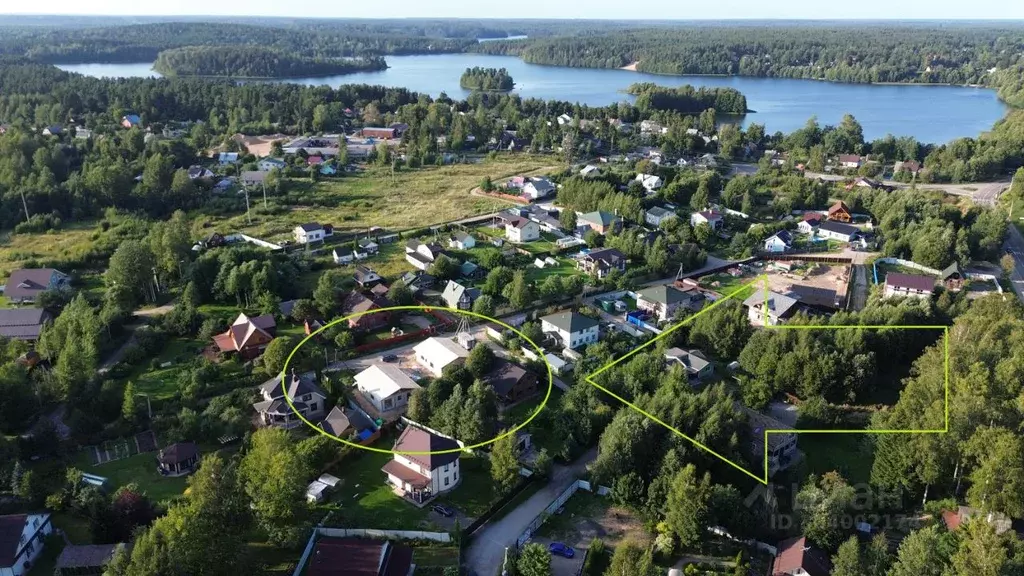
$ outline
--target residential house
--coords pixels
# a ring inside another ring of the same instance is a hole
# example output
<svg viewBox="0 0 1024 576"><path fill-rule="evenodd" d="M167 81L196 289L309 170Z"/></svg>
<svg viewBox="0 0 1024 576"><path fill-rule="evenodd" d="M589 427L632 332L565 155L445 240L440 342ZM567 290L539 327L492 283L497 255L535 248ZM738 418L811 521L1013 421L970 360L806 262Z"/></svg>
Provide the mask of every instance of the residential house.
<svg viewBox="0 0 1024 576"><path fill-rule="evenodd" d="M838 201L828 209L827 218L829 220L847 223L852 222L852 216L849 207L842 201Z"/></svg>
<svg viewBox="0 0 1024 576"><path fill-rule="evenodd" d="M392 139L396 137L396 128L370 127L365 127L360 130L360 135L365 138L386 139Z"/></svg>
<svg viewBox="0 0 1024 576"><path fill-rule="evenodd" d="M809 312L833 313L844 307L844 302L836 290L811 286L797 284L789 285L788 295L797 299L802 308Z"/></svg>
<svg viewBox="0 0 1024 576"><path fill-rule="evenodd" d="M493 368L482 378L483 382L491 387L500 401L507 404L511 404L538 393L538 380L537 375L519 365L503 359L495 359Z"/></svg>
<svg viewBox="0 0 1024 576"><path fill-rule="evenodd" d="M966 280L966 276L961 269L958 263L955 261L939 273L939 281L942 282L946 289L952 291L957 291L962 288Z"/></svg>
<svg viewBox="0 0 1024 576"><path fill-rule="evenodd" d="M0 336L7 338L32 342L37 341L44 325L52 321L53 317L47 310L40 308L15 308L13 309L0 309Z"/></svg>
<svg viewBox="0 0 1024 576"><path fill-rule="evenodd" d="M522 187L522 195L531 200L537 200L548 196L555 191L555 186L548 178L542 177L529 177Z"/></svg>
<svg viewBox="0 0 1024 576"><path fill-rule="evenodd" d="M287 378L287 382L283 387L281 375L265 382L258 388L263 400L253 404L262 425L288 429L304 425L299 415L312 422L321 420L326 412L326 395L316 382L314 373L310 372L299 375L293 370ZM287 404L286 394L292 405Z"/></svg>
<svg viewBox="0 0 1024 576"><path fill-rule="evenodd" d="M50 125L52 126L45 127L42 131L42 135L47 136L60 136L63 132L63 127L60 125Z"/></svg>
<svg viewBox="0 0 1024 576"><path fill-rule="evenodd" d="M886 274L884 290L884 298L910 296L922 298L926 298L930 297L934 289L936 281L934 277L902 273L890 272Z"/></svg>
<svg viewBox="0 0 1024 576"><path fill-rule="evenodd" d="M770 253L779 253L784 252L792 246L793 240L792 236L788 230L781 230L765 240L763 246L763 250Z"/></svg>
<svg viewBox="0 0 1024 576"><path fill-rule="evenodd" d="M655 121L651 120L644 120L640 122L640 133L645 136L667 133L667 128Z"/></svg>
<svg viewBox="0 0 1024 576"><path fill-rule="evenodd" d="M470 250L476 246L476 241L472 234L462 231L457 231L449 239L448 247L459 250Z"/></svg>
<svg viewBox="0 0 1024 576"><path fill-rule="evenodd" d="M240 175L240 181L244 186L255 187L264 185L268 172L262 171L243 171Z"/></svg>
<svg viewBox="0 0 1024 576"><path fill-rule="evenodd" d="M660 176L640 173L636 175L635 180L641 183L648 194L653 194L663 186L664 182Z"/></svg>
<svg viewBox="0 0 1024 576"><path fill-rule="evenodd" d="M820 226L822 219L822 215L816 212L806 212L803 216L797 227L799 232L809 235L814 235Z"/></svg>
<svg viewBox="0 0 1024 576"><path fill-rule="evenodd" d="M375 408L381 415L404 413L411 397L412 392L421 387L397 365L391 364L374 364L355 375L355 383L358 390Z"/></svg>
<svg viewBox="0 0 1024 576"><path fill-rule="evenodd" d="M718 164L716 157L713 154L707 153L697 159L697 165L702 168L707 169L712 169L717 168Z"/></svg>
<svg viewBox="0 0 1024 576"><path fill-rule="evenodd" d="M774 560L771 576L830 576L832 569L832 565L827 553L814 546L803 537L789 539L781 542L777 548L778 553Z"/></svg>
<svg viewBox="0 0 1024 576"><path fill-rule="evenodd" d="M959 506L957 511L943 510L941 514L941 519L949 531L956 531L964 522L971 521L983 521L993 526L997 535L1001 535L1012 529L1012 521L1009 517L1002 513L996 512L987 512L973 507L963 506Z"/></svg>
<svg viewBox="0 0 1024 576"><path fill-rule="evenodd" d="M878 181L867 177L856 177L851 184L847 184L844 188L851 191L854 187L861 188L868 188L874 190L882 190L891 191L892 189Z"/></svg>
<svg viewBox="0 0 1024 576"><path fill-rule="evenodd" d="M577 218L580 224L589 228L599 234L603 235L613 230L618 231L622 225L622 219L617 215L602 211L595 211L582 214Z"/></svg>
<svg viewBox="0 0 1024 576"><path fill-rule="evenodd" d="M259 171L269 172L275 169L284 170L287 165L285 161L281 159L269 157L265 157L257 162L257 166Z"/></svg>
<svg viewBox="0 0 1024 576"><path fill-rule="evenodd" d="M557 232L561 230L561 224L558 219L558 211L551 209L542 207L536 204L510 209L507 212L519 217L526 218L535 222L540 226L541 231L553 232Z"/></svg>
<svg viewBox="0 0 1024 576"><path fill-rule="evenodd" d="M761 288L745 300L744 304L748 309L748 317L752 325L756 326L775 325L782 323L793 316L799 310L798 301L792 297Z"/></svg>
<svg viewBox="0 0 1024 576"><path fill-rule="evenodd" d="M87 140L92 138L93 134L92 130L82 127L77 127L74 132L74 138L80 140Z"/></svg>
<svg viewBox="0 0 1024 576"><path fill-rule="evenodd" d="M214 174L211 170L199 165L194 165L189 167L187 174L191 180L201 180L213 178Z"/></svg>
<svg viewBox="0 0 1024 576"><path fill-rule="evenodd" d="M218 154L218 163L223 166L237 163L239 160L239 154L236 152L222 152Z"/></svg>
<svg viewBox="0 0 1024 576"><path fill-rule="evenodd" d="M413 425L408 425L394 445L393 451L394 457L381 469L387 476L388 483L406 497L420 503L427 501L435 496L454 489L460 481L459 454L460 446L456 441Z"/></svg>
<svg viewBox="0 0 1024 576"><path fill-rule="evenodd" d="M102 575L120 546L125 544L80 545L66 544L54 564L54 576L63 576Z"/></svg>
<svg viewBox="0 0 1024 576"><path fill-rule="evenodd" d="M193 442L177 442L159 451L157 457L158 469L162 475L174 477L190 474L197 468L200 457L198 446Z"/></svg>
<svg viewBox="0 0 1024 576"><path fill-rule="evenodd" d="M919 162L915 160L906 161L896 162L894 166L894 173L904 172L908 172L911 174L916 175L921 171L921 166Z"/></svg>
<svg viewBox="0 0 1024 576"><path fill-rule="evenodd" d="M476 288L469 288L458 283L450 280L445 287L441 297L449 308L464 310L468 310L472 308L472 304L481 294L480 290Z"/></svg>
<svg viewBox="0 0 1024 576"><path fill-rule="evenodd" d="M541 318L541 328L543 333L554 335L564 348L575 349L597 342L599 338L599 322L594 319L572 311L566 311L545 316Z"/></svg>
<svg viewBox="0 0 1024 576"><path fill-rule="evenodd" d="M355 259L355 252L350 248L336 248L332 250L332 257L335 264L344 265L352 263Z"/></svg>
<svg viewBox="0 0 1024 576"><path fill-rule="evenodd" d="M53 268L27 268L13 271L9 277L4 289L4 295L9 301L20 304L34 302L43 291L50 290L59 290L67 288L70 284L71 277Z"/></svg>
<svg viewBox="0 0 1024 576"><path fill-rule="evenodd" d="M276 324L273 314L266 314L250 318L246 314L241 313L226 332L213 337L214 343L221 353L237 352L242 360L250 360L262 354L270 342L276 335Z"/></svg>
<svg viewBox="0 0 1024 576"><path fill-rule="evenodd" d="M686 371L688 378L691 382L696 382L704 379L713 374L713 363L698 349L685 350L677 347L673 347L665 350L664 355L666 362L669 366L674 365L679 365Z"/></svg>
<svg viewBox="0 0 1024 576"><path fill-rule="evenodd" d="M354 274L354 278L361 288L365 289L369 289L383 283L383 279L372 269L366 266L357 265Z"/></svg>
<svg viewBox="0 0 1024 576"><path fill-rule="evenodd" d="M406 245L406 261L415 267L420 270L426 271L443 252L442 247L436 243L423 243L417 240L409 240Z"/></svg>
<svg viewBox="0 0 1024 576"><path fill-rule="evenodd" d="M128 129L135 127L141 127L141 120L139 115L134 114L130 114L122 117L121 122L121 127Z"/></svg>
<svg viewBox="0 0 1024 576"><path fill-rule="evenodd" d="M0 576L26 576L44 549L45 537L53 531L49 513L35 513L31 514L17 514L0 516Z"/></svg>
<svg viewBox="0 0 1024 576"><path fill-rule="evenodd" d="M351 316L347 322L350 330L357 331L367 331L380 329L388 325L391 320L391 312L376 311L391 305L384 299L376 297L370 297L358 292L350 292L343 301L341 307L342 315Z"/></svg>
<svg viewBox="0 0 1024 576"><path fill-rule="evenodd" d="M849 224L828 220L820 223L817 229L817 236L823 238L835 240L842 242L849 242L856 238L859 232L858 228Z"/></svg>
<svg viewBox="0 0 1024 576"><path fill-rule="evenodd" d="M704 210L706 211L695 212L691 214L690 221L691 226L695 227L701 224L707 224L711 229L713 231L719 230L724 224L724 219L721 213L713 210Z"/></svg>
<svg viewBox="0 0 1024 576"><path fill-rule="evenodd" d="M324 156L309 156L306 160L307 167L311 167L320 166L324 163Z"/></svg>
<svg viewBox="0 0 1024 576"><path fill-rule="evenodd" d="M379 247L378 243L368 237L357 240L356 244L360 251L364 252L369 255L376 255L379 251Z"/></svg>
<svg viewBox="0 0 1024 576"><path fill-rule="evenodd" d="M838 155L838 162L841 167L853 169L859 168L863 164L863 160L859 155L844 154Z"/></svg>
<svg viewBox="0 0 1024 576"><path fill-rule="evenodd" d="M413 549L408 547L385 540L373 540L361 538L341 538L318 536L304 572L300 572L306 576L406 576L413 572Z"/></svg>
<svg viewBox="0 0 1024 576"><path fill-rule="evenodd" d="M425 289L432 288L435 282L435 278L431 275L418 270L408 272L403 275L400 281L409 288L415 294Z"/></svg>
<svg viewBox="0 0 1024 576"><path fill-rule="evenodd" d="M582 169L580 170L579 175L584 178L591 178L600 176L600 170L597 166L591 165L587 165Z"/></svg>
<svg viewBox="0 0 1024 576"><path fill-rule="evenodd" d="M655 206L645 211L645 222L652 226L659 227L662 223L674 218L678 217L675 211L659 206Z"/></svg>
<svg viewBox="0 0 1024 576"><path fill-rule="evenodd" d="M754 463L761 463L765 461L766 448L765 443L765 430L790 430L791 427L767 415L743 406L737 401L734 406L745 415L750 432L751 444L749 453ZM797 448L797 434L790 432L774 432L767 435L767 460L769 477L793 465L801 458Z"/></svg>
<svg viewBox="0 0 1024 576"><path fill-rule="evenodd" d="M638 309L645 310L649 312L662 322L671 318L679 307L690 307L696 295L693 291L683 291L670 285L658 285L646 288L637 292L636 304ZM697 310L703 306L703 296L698 296Z"/></svg>
<svg viewBox="0 0 1024 576"><path fill-rule="evenodd" d="M538 240L540 237L540 225L533 221L523 218L514 217L505 224L505 236L508 241L516 243L523 243Z"/></svg>
<svg viewBox="0 0 1024 576"><path fill-rule="evenodd" d="M218 181L213 187L213 191L220 193L226 192L234 183L234 179L229 177L230 178L224 178Z"/></svg>
<svg viewBox="0 0 1024 576"><path fill-rule="evenodd" d="M320 224L316 222L309 222L295 227L293 231L296 242L300 244L305 244L323 241L328 235L324 227Z"/></svg>
<svg viewBox="0 0 1024 576"><path fill-rule="evenodd" d="M573 120L572 116L563 113L557 117L557 122L559 126L566 126L571 124Z"/></svg>
<svg viewBox="0 0 1024 576"><path fill-rule="evenodd" d="M614 269L624 272L626 268L626 258L619 250L611 248L601 248L603 249L593 250L585 254L581 255L577 262L579 268L591 274L595 274L599 278L603 278Z"/></svg>
<svg viewBox="0 0 1024 576"><path fill-rule="evenodd" d="M361 410L353 408L346 408L336 405L318 425L325 432L341 439L348 439L354 435L361 442L373 436L377 429L376 424Z"/></svg>
<svg viewBox="0 0 1024 576"><path fill-rule="evenodd" d="M442 376L444 368L451 365L464 363L470 351L455 342L452 338L431 337L416 345L413 349L417 362L436 377Z"/></svg>

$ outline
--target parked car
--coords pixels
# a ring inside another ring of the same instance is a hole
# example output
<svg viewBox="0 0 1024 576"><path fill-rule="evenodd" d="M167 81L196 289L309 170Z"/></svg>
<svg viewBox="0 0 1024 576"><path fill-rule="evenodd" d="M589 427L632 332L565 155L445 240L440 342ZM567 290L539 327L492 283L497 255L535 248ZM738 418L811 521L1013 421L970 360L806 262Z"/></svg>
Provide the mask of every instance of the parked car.
<svg viewBox="0 0 1024 576"><path fill-rule="evenodd" d="M561 542L552 542L549 546L549 551L551 554L561 556L567 558L572 558L575 556L575 552L573 548Z"/></svg>
<svg viewBox="0 0 1024 576"><path fill-rule="evenodd" d="M455 515L454 510L442 505L436 504L432 506L432 510L437 513L445 517L451 517Z"/></svg>
<svg viewBox="0 0 1024 576"><path fill-rule="evenodd" d="M397 355L393 354L386 354L381 356L380 360L383 362L394 362L398 360L398 359Z"/></svg>

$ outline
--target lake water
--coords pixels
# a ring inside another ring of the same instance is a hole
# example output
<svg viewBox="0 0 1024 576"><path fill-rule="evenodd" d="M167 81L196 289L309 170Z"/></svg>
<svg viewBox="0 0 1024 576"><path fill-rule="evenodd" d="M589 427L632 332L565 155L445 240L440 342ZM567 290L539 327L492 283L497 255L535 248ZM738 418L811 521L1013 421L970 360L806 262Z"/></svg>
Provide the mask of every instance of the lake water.
<svg viewBox="0 0 1024 576"><path fill-rule="evenodd" d="M862 125L867 141L889 133L899 136L913 136L922 142L943 143L959 137L974 136L990 128L1008 110L990 89L953 86L889 85L849 84L790 79L700 76L663 76L620 70L555 67L528 64L514 57L473 54L447 54L440 55L388 56L388 70L319 78L295 78L286 82L337 87L343 84L360 83L399 87L436 96L443 92L454 98L465 98L470 92L459 88L459 79L466 67L505 67L516 81L515 93L525 98L552 99L601 106L632 98L623 91L634 82L653 82L667 86L691 85L735 88L747 97L748 107L756 111L743 119L743 125L755 122L764 124L769 132L789 132L802 126L813 115L823 124L837 124L845 113L853 114ZM60 65L60 69L100 77L144 77L159 76L148 63L134 64L94 64Z"/></svg>

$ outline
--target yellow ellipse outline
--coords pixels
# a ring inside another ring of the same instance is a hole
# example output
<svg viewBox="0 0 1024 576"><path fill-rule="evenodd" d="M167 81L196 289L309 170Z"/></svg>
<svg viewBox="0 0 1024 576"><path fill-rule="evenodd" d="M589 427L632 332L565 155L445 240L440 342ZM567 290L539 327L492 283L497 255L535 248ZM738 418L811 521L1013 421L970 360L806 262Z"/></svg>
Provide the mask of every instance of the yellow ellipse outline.
<svg viewBox="0 0 1024 576"><path fill-rule="evenodd" d="M282 392L287 404L296 416L309 427L324 436L353 447L379 453L405 455L436 455L462 452L483 447L514 434L531 422L546 406L550 398L554 384L554 378L551 365L546 359L544 351L535 343L519 330L497 319L470 311L438 306L416 305L386 307L357 313L333 320L305 337L293 349L288 356L280 374ZM288 366L296 352L309 341L326 329L350 319L373 313L393 311L428 311L437 310L471 316L495 323L511 331L530 344L547 367L548 379L548 388L542 403L524 422L490 440L454 449L434 451L398 451L366 446L345 440L327 432L311 422L298 412L286 391L285 382Z"/></svg>

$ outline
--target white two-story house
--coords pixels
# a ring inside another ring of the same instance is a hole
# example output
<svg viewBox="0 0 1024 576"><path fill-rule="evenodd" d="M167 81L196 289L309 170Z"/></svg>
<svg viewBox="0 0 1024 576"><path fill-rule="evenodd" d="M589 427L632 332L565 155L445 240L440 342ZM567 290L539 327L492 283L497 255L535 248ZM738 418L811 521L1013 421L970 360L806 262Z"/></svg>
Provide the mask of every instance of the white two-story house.
<svg viewBox="0 0 1024 576"><path fill-rule="evenodd" d="M388 364L382 364L371 366L355 375L355 384L360 393L382 414L393 414L404 413L413 391L421 387L416 382L396 365Z"/></svg>
<svg viewBox="0 0 1024 576"><path fill-rule="evenodd" d="M454 489L460 481L459 452L461 447L455 440L436 434L410 424L403 432L394 446L394 457L381 468L387 476L387 482L404 496L419 503L423 503L440 494Z"/></svg>
<svg viewBox="0 0 1024 576"><path fill-rule="evenodd" d="M542 333L553 334L565 348L576 349L588 344L596 343L599 338L599 321L574 312L562 312L542 317L541 321Z"/></svg>
<svg viewBox="0 0 1024 576"><path fill-rule="evenodd" d="M311 222L294 227L293 232L296 242L300 244L305 244L322 241L327 237L332 235L333 230L316 222Z"/></svg>
<svg viewBox="0 0 1024 576"><path fill-rule="evenodd" d="M505 224L505 236L510 242L519 243L534 241L540 239L540 227L538 223L524 218L517 217L512 219Z"/></svg>
<svg viewBox="0 0 1024 576"><path fill-rule="evenodd" d="M17 514L0 516L0 576L23 576L28 574L35 562L42 552L45 537L52 532L52 527L49 513L37 513L33 514Z"/></svg>
<svg viewBox="0 0 1024 576"><path fill-rule="evenodd" d="M320 421L326 415L326 394L316 383L314 374L312 372L299 375L294 370L288 377L286 385L282 385L282 380L280 376L261 384L260 389L263 400L254 404L253 407L257 412L263 425L289 429L294 428L303 424L296 412L311 421ZM285 399L285 392L292 402L294 410L290 407Z"/></svg>
<svg viewBox="0 0 1024 576"><path fill-rule="evenodd" d="M417 362L429 371L434 377L442 377L444 368L450 365L464 362L470 353L451 338L431 337L416 345L413 349Z"/></svg>

